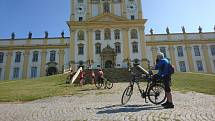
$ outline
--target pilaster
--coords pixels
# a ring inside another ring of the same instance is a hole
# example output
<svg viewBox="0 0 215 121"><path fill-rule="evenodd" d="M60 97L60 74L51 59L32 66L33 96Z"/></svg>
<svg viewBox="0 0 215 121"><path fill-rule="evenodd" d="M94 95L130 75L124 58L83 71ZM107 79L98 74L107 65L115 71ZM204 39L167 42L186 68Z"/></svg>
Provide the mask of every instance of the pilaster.
<svg viewBox="0 0 215 121"><path fill-rule="evenodd" d="M10 78L11 66L13 51L12 50L8 50L7 54L7 58L5 66L5 77L4 75L5 79L6 80L10 80Z"/></svg>
<svg viewBox="0 0 215 121"><path fill-rule="evenodd" d="M129 37L128 39L129 35L128 37L129 29L128 28L124 28L122 29L123 35L123 41L124 39L123 46L123 58L126 59L130 59L130 55L129 42Z"/></svg>
<svg viewBox="0 0 215 121"><path fill-rule="evenodd" d="M126 9L125 0L122 0L120 5L121 7L121 15L124 17L126 17Z"/></svg>
<svg viewBox="0 0 215 121"><path fill-rule="evenodd" d="M93 48L92 50L93 46L93 40L92 42L93 36L93 30L92 29L88 29L87 32L87 45L88 43L87 49L88 53L87 51L87 59L89 63L90 66L92 59L93 61Z"/></svg>
<svg viewBox="0 0 215 121"><path fill-rule="evenodd" d="M71 62L75 62L75 30L70 30L70 60Z"/></svg>
<svg viewBox="0 0 215 121"><path fill-rule="evenodd" d="M115 14L115 8L113 0L111 3L111 12L114 16Z"/></svg>
<svg viewBox="0 0 215 121"><path fill-rule="evenodd" d="M156 46L152 46L151 49L152 53L153 63L155 64L156 61L158 48Z"/></svg>
<svg viewBox="0 0 215 121"><path fill-rule="evenodd" d="M211 64L208 51L209 47L208 46L204 44L203 46L202 44L202 48L205 62L207 69L207 73L212 73L212 64Z"/></svg>
<svg viewBox="0 0 215 121"><path fill-rule="evenodd" d="M70 20L73 21L75 20L75 0L71 0L71 13Z"/></svg>
<svg viewBox="0 0 215 121"><path fill-rule="evenodd" d="M142 10L142 5L141 1L143 0L138 0L138 19L143 19L143 16L142 13L143 15Z"/></svg>
<svg viewBox="0 0 215 121"><path fill-rule="evenodd" d="M91 0L88 0L87 7L88 5L87 18L87 19L91 17L92 15L92 7Z"/></svg>
<svg viewBox="0 0 215 121"><path fill-rule="evenodd" d="M42 49L41 54L41 61L40 72L40 76L45 76L46 74L46 67L45 69L46 65L46 57L47 53L46 49Z"/></svg>
<svg viewBox="0 0 215 121"><path fill-rule="evenodd" d="M64 62L64 57L65 53L64 49L60 49L59 52L59 71L61 71L63 70ZM64 72L60 72L62 73Z"/></svg>
<svg viewBox="0 0 215 121"><path fill-rule="evenodd" d="M192 55L192 47L191 46L187 44L186 46L185 44L185 48L187 56L189 68L190 72L194 72L194 67Z"/></svg>
<svg viewBox="0 0 215 121"><path fill-rule="evenodd" d="M23 69L22 77L23 79L27 79L28 77L28 72L29 60L30 50L25 50L24 52L24 56Z"/></svg>
<svg viewBox="0 0 215 121"><path fill-rule="evenodd" d="M146 43L144 39L144 28L142 27L143 28L139 28L140 40L141 53L142 57L142 66L146 67L146 69L148 65L147 64L146 50Z"/></svg>
<svg viewBox="0 0 215 121"><path fill-rule="evenodd" d="M168 49L169 51L171 64L175 67L176 67L176 61L175 52L175 48L171 45L170 44Z"/></svg>

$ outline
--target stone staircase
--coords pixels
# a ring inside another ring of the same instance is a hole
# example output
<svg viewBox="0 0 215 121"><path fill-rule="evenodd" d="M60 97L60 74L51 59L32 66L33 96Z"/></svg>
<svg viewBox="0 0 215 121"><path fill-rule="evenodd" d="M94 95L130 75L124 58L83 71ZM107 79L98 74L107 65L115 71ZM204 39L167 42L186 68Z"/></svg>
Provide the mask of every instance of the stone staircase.
<svg viewBox="0 0 215 121"><path fill-rule="evenodd" d="M118 82L124 82L129 81L129 76L130 74L127 68L111 68L107 69L103 69L104 75L104 77L109 79L115 83ZM88 69L84 70L84 75L85 83L90 84L92 80L91 75L92 77L92 71L91 69ZM96 69L93 69L93 70L95 74L97 80L98 72L100 70ZM78 77L75 82L75 83L79 83L80 79L80 77Z"/></svg>

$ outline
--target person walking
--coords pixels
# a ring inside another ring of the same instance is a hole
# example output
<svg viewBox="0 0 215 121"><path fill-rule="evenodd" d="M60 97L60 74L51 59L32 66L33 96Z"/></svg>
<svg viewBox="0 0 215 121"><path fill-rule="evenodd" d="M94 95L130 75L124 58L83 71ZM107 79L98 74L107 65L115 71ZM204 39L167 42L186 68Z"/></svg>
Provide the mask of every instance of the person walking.
<svg viewBox="0 0 215 121"><path fill-rule="evenodd" d="M91 75L92 73L91 77L92 75L92 79L91 83L94 84L95 84L95 74L93 70L92 71Z"/></svg>
<svg viewBox="0 0 215 121"><path fill-rule="evenodd" d="M82 69L80 72L80 84L82 87L85 81L84 78L84 73Z"/></svg>
<svg viewBox="0 0 215 121"><path fill-rule="evenodd" d="M169 67L170 63L167 58L165 58L163 53L159 52L157 55L156 63L155 68L157 70L158 70L157 76L163 80L163 82L165 90L165 94L167 98L167 101L161 105L165 108L174 108L174 105L172 100L171 87L170 89L171 83L171 73L169 71Z"/></svg>

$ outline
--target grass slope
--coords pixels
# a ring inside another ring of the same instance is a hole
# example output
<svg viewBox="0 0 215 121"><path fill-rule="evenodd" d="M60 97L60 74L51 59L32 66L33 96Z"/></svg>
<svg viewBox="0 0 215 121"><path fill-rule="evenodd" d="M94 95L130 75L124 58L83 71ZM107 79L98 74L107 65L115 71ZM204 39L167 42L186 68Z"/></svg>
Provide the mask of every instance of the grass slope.
<svg viewBox="0 0 215 121"><path fill-rule="evenodd" d="M0 81L0 102L30 101L47 97L63 95L68 95L81 94L82 91L86 91L94 89L96 89L94 85L86 85L82 87L81 87L74 85L65 84L65 79L66 81L65 75L56 75L54 76L44 77L33 79L22 80L8 81ZM173 75L173 82L172 80L173 88L174 90L185 91L192 91L209 94L215 95L215 75L198 74L190 73L177 73Z"/></svg>
<svg viewBox="0 0 215 121"><path fill-rule="evenodd" d="M30 101L43 98L46 97L64 95L73 95L81 92L81 91L93 89L95 88L94 85L87 85L80 88L79 86L73 85L65 84L65 79L66 81L65 75L56 75L54 76L44 77L33 79L22 80L8 81L0 81L0 102L5 102L24 101Z"/></svg>

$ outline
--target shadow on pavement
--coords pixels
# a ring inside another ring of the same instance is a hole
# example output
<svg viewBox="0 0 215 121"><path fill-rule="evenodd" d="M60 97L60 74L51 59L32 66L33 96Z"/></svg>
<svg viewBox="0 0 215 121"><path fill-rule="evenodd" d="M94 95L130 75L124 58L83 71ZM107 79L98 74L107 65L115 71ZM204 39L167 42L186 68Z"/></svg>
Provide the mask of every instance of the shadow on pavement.
<svg viewBox="0 0 215 121"><path fill-rule="evenodd" d="M161 106L159 106L147 104L145 105L124 105L126 106L120 105L115 105L109 106L98 108L95 109L100 110L102 111L99 111L95 114L106 114L104 113L109 114L117 113L126 112L137 112L145 110L161 110L164 108Z"/></svg>

